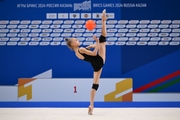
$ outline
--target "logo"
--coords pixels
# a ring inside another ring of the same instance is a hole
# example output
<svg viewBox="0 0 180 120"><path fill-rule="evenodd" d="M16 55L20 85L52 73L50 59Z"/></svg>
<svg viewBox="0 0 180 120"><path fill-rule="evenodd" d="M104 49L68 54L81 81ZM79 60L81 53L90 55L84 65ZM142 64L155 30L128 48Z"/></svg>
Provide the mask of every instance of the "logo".
<svg viewBox="0 0 180 120"><path fill-rule="evenodd" d="M86 19L90 19L91 17L91 13L81 13L81 18Z"/></svg>
<svg viewBox="0 0 180 120"><path fill-rule="evenodd" d="M88 16L88 14L85 14L84 17L87 18Z"/></svg>
<svg viewBox="0 0 180 120"><path fill-rule="evenodd" d="M32 99L32 84L30 85L25 85L37 79L33 78L21 78L19 79L18 80L18 98L19 100L22 96L26 96L26 99L27 101Z"/></svg>
<svg viewBox="0 0 180 120"><path fill-rule="evenodd" d="M101 16L98 14L95 16L98 18Z"/></svg>
<svg viewBox="0 0 180 120"><path fill-rule="evenodd" d="M112 102L116 101L121 102L129 102L133 100L132 97L133 97L132 92L133 92L132 89L133 91L132 80L131 78L127 78L121 81L116 83L115 86L115 90L109 93L104 96L104 101L107 102ZM111 44L110 42L109 44Z"/></svg>
<svg viewBox="0 0 180 120"><path fill-rule="evenodd" d="M76 14L74 14L73 17L76 18Z"/></svg>
<svg viewBox="0 0 180 120"><path fill-rule="evenodd" d="M91 9L91 0L86 0L88 1L85 1L81 3L74 3L74 11L80 10L79 11L81 10L84 11L90 11Z"/></svg>

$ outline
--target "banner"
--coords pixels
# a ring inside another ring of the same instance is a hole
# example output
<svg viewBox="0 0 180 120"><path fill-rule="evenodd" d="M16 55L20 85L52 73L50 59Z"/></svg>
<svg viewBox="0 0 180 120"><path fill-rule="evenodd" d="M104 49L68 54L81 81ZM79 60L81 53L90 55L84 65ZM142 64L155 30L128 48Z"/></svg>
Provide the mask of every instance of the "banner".
<svg viewBox="0 0 180 120"><path fill-rule="evenodd" d="M38 0L28 0L24 1L20 0L13 1L7 0L0 0L0 83L1 95L5 94L12 90L12 97L8 96L0 97L1 100L31 100L48 100L52 101L61 100L69 100L71 95L67 98L61 99L63 93L66 88L59 90L58 84L65 84L70 92L76 85L72 84L74 79L78 79L78 89L84 89L80 84L85 79L89 83L88 79L93 79L93 70L90 64L77 58L73 51L69 50L64 39L74 37L80 41L82 48L94 43L92 35L100 36L102 25L101 19L102 11L106 9L108 19L107 23L106 63L103 67L100 81L103 81L101 87L112 84L109 91L99 92L101 97L96 100L105 101L111 101L114 96L119 93L113 92L118 81L125 78L131 78L134 84L126 89L132 88L132 101L144 101L148 100L157 101L166 101L180 100L172 95L180 93L180 16L177 14L180 13L179 5L179 1L167 1L161 0L157 1L147 0L140 0L136 1L130 0L73 0L60 1L58 0L46 0L42 1ZM15 91L20 89L18 79L20 78L33 78L38 80L31 81L32 87L26 89L32 89L32 95L36 97L30 99L21 92ZM81 94L71 94L76 95L72 100L77 101L88 100L87 94L91 86L87 86L88 90ZM52 93L59 91L61 95L48 94L52 97L43 96L40 98L39 94L44 95L43 92L50 88L45 84L51 84L53 89ZM89 32L85 27L85 22L90 19L94 20L96 24L96 28ZM35 77L39 74L43 73L51 69L51 77ZM103 79L109 79L113 78L106 83ZM172 92L171 99L166 98ZM57 82L49 83L50 79ZM42 91L38 89L43 84ZM118 101L124 101L121 97ZM45 83L40 79L45 79ZM65 83L67 78L69 82ZM121 89L122 85L117 88ZM54 89L53 85L57 85ZM17 94L21 95L17 98ZM157 98L159 94L161 97ZM153 95L149 97L146 96Z"/></svg>

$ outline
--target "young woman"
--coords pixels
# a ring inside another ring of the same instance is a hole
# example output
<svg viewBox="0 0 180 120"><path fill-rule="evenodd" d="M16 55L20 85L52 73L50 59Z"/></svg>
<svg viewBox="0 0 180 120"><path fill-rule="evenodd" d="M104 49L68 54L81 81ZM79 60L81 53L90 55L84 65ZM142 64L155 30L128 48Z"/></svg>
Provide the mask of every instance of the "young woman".
<svg viewBox="0 0 180 120"><path fill-rule="evenodd" d="M107 35L106 28L106 19L107 21L106 14L106 10L103 10L102 15L102 34L99 39L94 36L93 35L93 39L97 42L95 43L97 44L91 45L85 48L81 47L79 49L80 44L78 40L75 38L65 39L68 47L74 51L76 56L80 59L85 61L90 62L94 70L94 78L92 87L90 95L90 104L88 110L88 114L91 115L92 115L93 110L94 106L94 100L96 92L99 86L99 81L102 70L102 68L105 62L106 56L106 33ZM95 49L92 51L88 49L93 48Z"/></svg>

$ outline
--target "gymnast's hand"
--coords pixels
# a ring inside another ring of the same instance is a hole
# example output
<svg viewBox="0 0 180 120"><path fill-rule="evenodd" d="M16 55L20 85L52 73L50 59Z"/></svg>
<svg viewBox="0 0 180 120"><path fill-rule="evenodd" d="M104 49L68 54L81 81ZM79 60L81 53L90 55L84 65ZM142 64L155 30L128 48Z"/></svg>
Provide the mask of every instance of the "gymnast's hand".
<svg viewBox="0 0 180 120"><path fill-rule="evenodd" d="M97 42L99 42L99 39L94 35L93 34L93 39Z"/></svg>

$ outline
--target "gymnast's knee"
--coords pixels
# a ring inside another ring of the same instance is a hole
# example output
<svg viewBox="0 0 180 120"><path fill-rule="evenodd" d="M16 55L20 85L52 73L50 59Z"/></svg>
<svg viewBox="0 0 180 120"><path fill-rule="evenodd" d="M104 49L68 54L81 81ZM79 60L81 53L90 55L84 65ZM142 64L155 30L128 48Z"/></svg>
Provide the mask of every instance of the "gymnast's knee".
<svg viewBox="0 0 180 120"><path fill-rule="evenodd" d="M106 42L106 37L102 35L101 35L99 39L100 44L101 43Z"/></svg>
<svg viewBox="0 0 180 120"><path fill-rule="evenodd" d="M92 90L93 89L97 91L99 87L99 84L93 84L92 86Z"/></svg>

